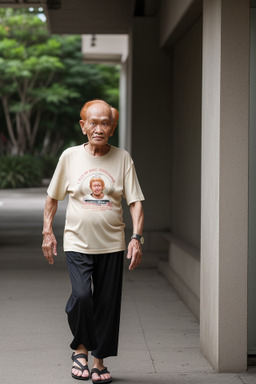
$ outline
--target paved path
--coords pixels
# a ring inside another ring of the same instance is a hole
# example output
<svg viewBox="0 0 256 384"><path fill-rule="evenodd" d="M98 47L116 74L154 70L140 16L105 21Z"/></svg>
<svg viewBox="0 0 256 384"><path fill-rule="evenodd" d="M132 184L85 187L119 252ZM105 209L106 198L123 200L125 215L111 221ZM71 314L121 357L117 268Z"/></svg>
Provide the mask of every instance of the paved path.
<svg viewBox="0 0 256 384"><path fill-rule="evenodd" d="M70 374L71 361L69 345L71 338L64 310L70 291L64 256L61 247L61 236L63 229L65 203L60 204L59 211L55 221L55 229L58 240L59 253L54 266L49 266L43 258L40 247L41 241L42 218L45 195L44 189L28 190L0 191L0 378L0 384L75 384ZM126 264L124 275L124 285L119 355L117 358L110 358L106 360L116 383L127 384L161 383L189 384L256 384L256 373L232 374L216 374L199 352L199 325L193 316L162 276L154 269L142 267L132 272L128 272Z"/></svg>

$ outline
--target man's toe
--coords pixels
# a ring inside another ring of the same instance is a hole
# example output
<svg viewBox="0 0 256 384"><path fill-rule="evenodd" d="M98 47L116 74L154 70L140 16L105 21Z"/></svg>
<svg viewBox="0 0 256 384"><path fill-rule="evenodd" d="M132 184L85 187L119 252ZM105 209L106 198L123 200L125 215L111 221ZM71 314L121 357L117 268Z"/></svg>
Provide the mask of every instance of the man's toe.
<svg viewBox="0 0 256 384"><path fill-rule="evenodd" d="M73 374L77 376L81 376L81 371L78 370L74 368L73 367L72 372Z"/></svg>
<svg viewBox="0 0 256 384"><path fill-rule="evenodd" d="M101 375L101 380L106 380L110 379L110 374L105 374Z"/></svg>

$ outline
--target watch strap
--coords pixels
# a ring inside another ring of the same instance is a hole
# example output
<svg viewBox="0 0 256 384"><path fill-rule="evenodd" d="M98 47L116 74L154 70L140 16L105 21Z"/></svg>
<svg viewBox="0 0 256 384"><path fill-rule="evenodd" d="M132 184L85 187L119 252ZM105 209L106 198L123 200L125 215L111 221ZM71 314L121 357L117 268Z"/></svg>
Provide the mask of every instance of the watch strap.
<svg viewBox="0 0 256 384"><path fill-rule="evenodd" d="M131 237L131 239L137 239L142 245L144 243L144 239L143 236L142 236L138 234L134 233Z"/></svg>

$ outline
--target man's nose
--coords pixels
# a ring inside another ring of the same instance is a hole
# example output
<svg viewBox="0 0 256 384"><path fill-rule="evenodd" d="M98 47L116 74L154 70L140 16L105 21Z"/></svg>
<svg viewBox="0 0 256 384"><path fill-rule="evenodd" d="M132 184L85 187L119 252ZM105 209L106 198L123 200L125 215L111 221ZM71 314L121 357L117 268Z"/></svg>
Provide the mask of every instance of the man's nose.
<svg viewBox="0 0 256 384"><path fill-rule="evenodd" d="M100 133L102 133L102 128L100 124L97 124L95 128L95 132Z"/></svg>

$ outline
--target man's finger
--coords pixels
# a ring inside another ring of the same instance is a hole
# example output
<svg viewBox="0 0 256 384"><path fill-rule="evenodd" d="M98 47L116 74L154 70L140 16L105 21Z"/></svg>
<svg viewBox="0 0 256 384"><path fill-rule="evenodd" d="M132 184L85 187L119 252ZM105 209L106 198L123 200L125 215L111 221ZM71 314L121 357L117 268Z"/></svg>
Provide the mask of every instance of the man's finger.
<svg viewBox="0 0 256 384"><path fill-rule="evenodd" d="M49 264L53 265L54 263L54 261L53 256L49 257L48 260Z"/></svg>
<svg viewBox="0 0 256 384"><path fill-rule="evenodd" d="M57 242L54 242L53 245L53 253L56 257L57 255Z"/></svg>
<svg viewBox="0 0 256 384"><path fill-rule="evenodd" d="M131 262L129 268L129 270L133 270L135 268L136 264L136 255L137 251L136 253L136 248L132 248L131 253Z"/></svg>
<svg viewBox="0 0 256 384"><path fill-rule="evenodd" d="M129 270L134 270L134 263L132 260L129 266Z"/></svg>
<svg viewBox="0 0 256 384"><path fill-rule="evenodd" d="M127 259L131 259L132 255L131 249L128 245L127 257L126 255Z"/></svg>

